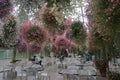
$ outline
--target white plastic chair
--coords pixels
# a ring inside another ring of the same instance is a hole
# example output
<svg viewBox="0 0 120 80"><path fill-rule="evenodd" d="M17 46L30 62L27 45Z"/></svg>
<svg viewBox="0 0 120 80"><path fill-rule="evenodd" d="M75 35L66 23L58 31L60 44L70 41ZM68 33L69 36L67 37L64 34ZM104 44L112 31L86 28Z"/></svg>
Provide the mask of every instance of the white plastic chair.
<svg viewBox="0 0 120 80"><path fill-rule="evenodd" d="M16 69L17 73L17 77L21 79L19 80L24 80L25 77L25 80L27 80L27 74L23 71L24 67L22 66L17 66Z"/></svg>
<svg viewBox="0 0 120 80"><path fill-rule="evenodd" d="M50 76L48 71L43 71L45 72L41 72L40 75L40 79L43 80L50 80Z"/></svg>
<svg viewBox="0 0 120 80"><path fill-rule="evenodd" d="M7 77L8 70L9 71L12 69L8 66L4 65L3 68L3 79L6 79Z"/></svg>
<svg viewBox="0 0 120 80"><path fill-rule="evenodd" d="M47 68L43 71L38 72L38 79L43 80L50 80L50 72L49 74L50 70L50 66L47 66L49 67L45 67Z"/></svg>
<svg viewBox="0 0 120 80"><path fill-rule="evenodd" d="M78 70L81 69L77 66L67 66L67 69L72 69L75 70L73 69Z"/></svg>
<svg viewBox="0 0 120 80"><path fill-rule="evenodd" d="M40 71L37 73L38 77L38 79L43 80L50 80L50 76L49 71L51 66L50 63L49 58L44 58L44 60L42 60L43 62L42 61L43 65L44 71Z"/></svg>
<svg viewBox="0 0 120 80"><path fill-rule="evenodd" d="M89 74L87 70L80 70L79 73L79 80L82 80L84 78L88 80L89 80Z"/></svg>

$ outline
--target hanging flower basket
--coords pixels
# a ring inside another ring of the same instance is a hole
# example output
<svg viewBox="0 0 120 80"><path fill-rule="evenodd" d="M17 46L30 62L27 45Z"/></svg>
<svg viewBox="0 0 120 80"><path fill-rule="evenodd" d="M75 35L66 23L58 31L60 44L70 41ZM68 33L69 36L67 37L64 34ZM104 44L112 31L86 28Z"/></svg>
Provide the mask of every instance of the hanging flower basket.
<svg viewBox="0 0 120 80"><path fill-rule="evenodd" d="M78 43L79 42L83 43L85 41L86 33L84 29L83 24L79 21L75 21L77 22L73 22L71 25L71 37L74 41Z"/></svg>
<svg viewBox="0 0 120 80"><path fill-rule="evenodd" d="M45 41L46 36L45 35L45 31L41 28L35 25L34 25L28 29L27 32L26 37L29 43L30 42L35 41L39 43L41 43Z"/></svg>
<svg viewBox="0 0 120 80"><path fill-rule="evenodd" d="M66 38L61 36L57 36L56 40L55 38L55 43L54 43L58 50L65 50L69 48L70 48L71 44L70 40L69 40Z"/></svg>
<svg viewBox="0 0 120 80"><path fill-rule="evenodd" d="M42 45L41 45L36 42L32 42L30 43L29 44L29 51L33 53L39 53L42 48Z"/></svg>
<svg viewBox="0 0 120 80"><path fill-rule="evenodd" d="M21 34L22 38L26 40L28 43L36 41L34 42L37 42L39 44L41 44L46 41L47 41L48 37L48 33L42 26L31 24L33 23L29 22L25 24L24 24L21 29Z"/></svg>
<svg viewBox="0 0 120 80"><path fill-rule="evenodd" d="M49 30L51 34L54 34L54 32L59 31L61 31L62 27L62 24L64 20L64 18L62 14L58 9L56 6L48 7L47 4L44 4L40 10L38 10L38 15L40 19L48 30Z"/></svg>
<svg viewBox="0 0 120 80"><path fill-rule="evenodd" d="M52 11L48 8L46 8L43 15L42 14L42 19L45 24L49 26L57 27L58 22L57 21L53 13L54 12L50 12Z"/></svg>
<svg viewBox="0 0 120 80"><path fill-rule="evenodd" d="M34 25L31 21L29 21L25 23L21 26L20 32L21 38L24 38L22 39L27 40L26 36L27 32L27 31L29 28L30 27Z"/></svg>

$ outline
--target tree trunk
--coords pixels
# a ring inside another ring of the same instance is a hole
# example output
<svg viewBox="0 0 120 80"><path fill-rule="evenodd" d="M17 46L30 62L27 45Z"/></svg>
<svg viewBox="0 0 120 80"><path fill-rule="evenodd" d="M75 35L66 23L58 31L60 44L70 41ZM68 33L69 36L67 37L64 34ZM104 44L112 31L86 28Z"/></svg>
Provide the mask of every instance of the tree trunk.
<svg viewBox="0 0 120 80"><path fill-rule="evenodd" d="M16 60L16 55L17 51L15 46L13 49L13 55L12 62L15 62Z"/></svg>

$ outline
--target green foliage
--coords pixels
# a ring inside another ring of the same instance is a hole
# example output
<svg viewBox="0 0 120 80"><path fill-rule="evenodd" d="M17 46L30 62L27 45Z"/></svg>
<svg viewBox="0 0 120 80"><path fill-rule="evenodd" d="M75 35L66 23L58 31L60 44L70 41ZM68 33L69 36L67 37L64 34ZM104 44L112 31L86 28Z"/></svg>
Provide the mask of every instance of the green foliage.
<svg viewBox="0 0 120 80"><path fill-rule="evenodd" d="M38 26L34 25L35 26L30 27L27 32L29 34L32 32L36 32L34 31L38 30Z"/></svg>
<svg viewBox="0 0 120 80"><path fill-rule="evenodd" d="M3 38L4 37L0 36L0 49L2 47L3 48L4 47L5 49L4 41L3 43Z"/></svg>
<svg viewBox="0 0 120 80"><path fill-rule="evenodd" d="M45 11L43 15L42 14L42 19L45 24L45 25L54 27L55 28L59 26L58 23L58 22L55 17L54 12L50 12L52 11L48 8L46 9L45 10Z"/></svg>
<svg viewBox="0 0 120 80"><path fill-rule="evenodd" d="M16 8L17 10L14 12L16 13L19 20L19 25L20 25L27 21L32 17L33 18L37 17L36 12L41 5L43 0L11 0Z"/></svg>
<svg viewBox="0 0 120 80"><path fill-rule="evenodd" d="M34 12L35 12L36 9L40 7L40 5L42 2L42 0L13 0L13 1L16 6L20 5L19 6L20 11L21 9L27 12L27 13Z"/></svg>
<svg viewBox="0 0 120 80"><path fill-rule="evenodd" d="M106 70L107 67L108 69L108 61L106 60L95 60L94 62L97 69L102 70Z"/></svg>
<svg viewBox="0 0 120 80"><path fill-rule="evenodd" d="M0 18L4 18L5 17L9 14L10 14L11 10L12 12L12 8L13 8L11 3L10 0L1 0L0 3Z"/></svg>
<svg viewBox="0 0 120 80"><path fill-rule="evenodd" d="M3 36L5 45L9 47L13 47L16 43L16 36L17 30L16 25L16 21L14 17L11 17L3 26Z"/></svg>
<svg viewBox="0 0 120 80"><path fill-rule="evenodd" d="M6 23L5 23L3 27L4 37L5 39L9 39L9 38L16 33L14 33L16 30L16 21L13 19L10 20Z"/></svg>
<svg viewBox="0 0 120 80"><path fill-rule="evenodd" d="M26 37L29 43L30 42L34 42L34 41L40 44L45 41L46 38L45 31L43 30L44 29L36 25L32 25L34 26L30 26L30 28L28 28L26 35Z"/></svg>
<svg viewBox="0 0 120 80"><path fill-rule="evenodd" d="M54 3L56 5L60 8L64 8L66 6L70 5L70 0L46 0L44 1L48 3L48 6L53 6Z"/></svg>
<svg viewBox="0 0 120 80"><path fill-rule="evenodd" d="M74 21L71 25L71 37L76 40L85 40L86 34L86 32L85 32L83 24L79 21L75 22Z"/></svg>
<svg viewBox="0 0 120 80"><path fill-rule="evenodd" d="M117 56L119 52L118 47L118 43L117 43L119 39L120 38L116 37L117 32L119 32L120 30L120 14L119 16L120 12L120 1L118 0L92 0L92 2L90 2L91 7L89 8L91 12L90 14L92 17L89 21L93 22L92 23L92 27L93 26L91 30L92 37L91 38L92 45L90 46L94 46L94 50L93 52L99 60L100 59L110 59L107 57L113 57Z"/></svg>
<svg viewBox="0 0 120 80"><path fill-rule="evenodd" d="M111 71L108 71L107 74L107 79L110 80L119 80L120 78L120 73L115 72Z"/></svg>

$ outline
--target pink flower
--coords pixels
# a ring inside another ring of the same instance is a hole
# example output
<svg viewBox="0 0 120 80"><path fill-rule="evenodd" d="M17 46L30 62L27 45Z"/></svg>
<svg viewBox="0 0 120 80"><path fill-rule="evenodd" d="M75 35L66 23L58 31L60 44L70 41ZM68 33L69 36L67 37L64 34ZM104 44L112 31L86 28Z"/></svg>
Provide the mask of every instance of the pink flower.
<svg viewBox="0 0 120 80"><path fill-rule="evenodd" d="M61 36L57 36L55 40L54 44L58 50L64 49L64 50L70 47L71 43L70 40L69 40L65 37Z"/></svg>
<svg viewBox="0 0 120 80"><path fill-rule="evenodd" d="M64 25L71 25L72 24L72 20L71 19L67 19L64 21Z"/></svg>
<svg viewBox="0 0 120 80"><path fill-rule="evenodd" d="M30 52L34 52L39 53L42 48L42 45L41 45L36 42L32 42L28 44L29 47L28 48Z"/></svg>
<svg viewBox="0 0 120 80"><path fill-rule="evenodd" d="M78 45L73 42L71 42L71 44L70 48L73 49L77 49L78 47Z"/></svg>
<svg viewBox="0 0 120 80"><path fill-rule="evenodd" d="M19 53L22 53L27 52L27 43L21 38L19 38L17 44L17 49Z"/></svg>
<svg viewBox="0 0 120 80"><path fill-rule="evenodd" d="M28 28L32 26L34 24L30 21L25 23L24 23L21 28L20 32L23 39L26 39L25 33L26 35Z"/></svg>

